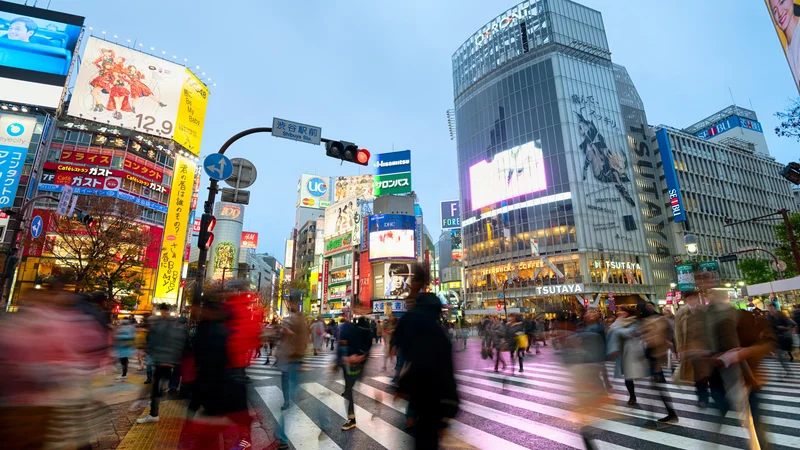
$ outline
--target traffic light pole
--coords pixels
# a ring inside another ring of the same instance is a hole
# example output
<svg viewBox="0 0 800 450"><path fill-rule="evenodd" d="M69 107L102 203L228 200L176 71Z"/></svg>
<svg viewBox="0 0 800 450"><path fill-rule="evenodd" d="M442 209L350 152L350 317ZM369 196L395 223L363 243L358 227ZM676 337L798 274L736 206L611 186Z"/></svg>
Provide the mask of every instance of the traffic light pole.
<svg viewBox="0 0 800 450"><path fill-rule="evenodd" d="M205 276L208 254L208 248L203 247L199 249L198 265L195 290L193 296L193 303L198 304L201 302L203 296ZM218 154L224 154L231 145L242 138L253 134L262 133L272 133L272 127L258 127L249 129L236 134L227 140L220 148ZM217 192L219 191L219 180L211 179L210 181L208 197L204 204L204 213L209 215L213 214L213 209ZM321 137L320 142L326 143L331 140Z"/></svg>
<svg viewBox="0 0 800 450"><path fill-rule="evenodd" d="M781 216L786 227L787 232L787 236L791 249L797 270L800 271L800 249L796 237L792 228L788 210L784 208L773 213L758 217L740 221L732 222L728 222L729 219L726 218L726 223L724 227L734 226L739 224L748 223L777 216Z"/></svg>

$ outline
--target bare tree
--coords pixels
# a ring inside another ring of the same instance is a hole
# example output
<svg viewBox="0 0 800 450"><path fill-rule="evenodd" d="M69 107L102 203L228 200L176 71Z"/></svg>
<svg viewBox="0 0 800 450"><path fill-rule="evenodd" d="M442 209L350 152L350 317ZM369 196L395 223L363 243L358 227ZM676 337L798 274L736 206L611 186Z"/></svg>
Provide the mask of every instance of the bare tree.
<svg viewBox="0 0 800 450"><path fill-rule="evenodd" d="M104 197L82 197L77 209L83 214L89 216L92 220L79 221L72 217L52 215L48 230L56 236L45 243L46 249L51 252L56 262L71 273L76 286L76 293L92 289L104 292L111 300L122 294L127 297L141 293L140 289L144 282L141 271L145 263L146 248L152 243L147 226L135 221L141 214L143 208L131 203Z"/></svg>

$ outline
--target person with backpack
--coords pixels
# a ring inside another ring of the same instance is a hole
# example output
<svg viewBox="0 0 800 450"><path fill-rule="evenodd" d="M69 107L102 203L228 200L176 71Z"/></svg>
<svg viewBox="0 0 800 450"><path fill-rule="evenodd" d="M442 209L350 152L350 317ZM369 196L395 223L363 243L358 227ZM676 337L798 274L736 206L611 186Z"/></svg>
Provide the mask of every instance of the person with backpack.
<svg viewBox="0 0 800 450"><path fill-rule="evenodd" d="M514 370L514 360L517 359L519 363L519 371L524 373L523 362L523 358L528 346L528 337L525 331L525 326L519 314L516 313L509 316L509 322L506 331L507 346L510 354L510 361L512 368L512 373Z"/></svg>

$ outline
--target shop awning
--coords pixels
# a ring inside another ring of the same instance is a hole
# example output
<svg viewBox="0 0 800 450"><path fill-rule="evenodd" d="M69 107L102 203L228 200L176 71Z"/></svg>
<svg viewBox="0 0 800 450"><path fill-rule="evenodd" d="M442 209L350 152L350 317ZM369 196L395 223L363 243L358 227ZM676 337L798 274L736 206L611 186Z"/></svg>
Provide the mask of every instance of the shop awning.
<svg viewBox="0 0 800 450"><path fill-rule="evenodd" d="M773 293L777 293L800 290L800 276L789 279L779 280L771 282L745 286L743 289L743 295L748 296L767 295Z"/></svg>

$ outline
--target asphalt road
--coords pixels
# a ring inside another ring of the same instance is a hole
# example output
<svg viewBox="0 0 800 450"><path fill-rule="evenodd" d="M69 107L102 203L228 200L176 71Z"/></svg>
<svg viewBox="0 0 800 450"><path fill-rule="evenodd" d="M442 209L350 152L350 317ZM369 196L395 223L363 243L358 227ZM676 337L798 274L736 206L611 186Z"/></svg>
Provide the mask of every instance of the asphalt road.
<svg viewBox="0 0 800 450"><path fill-rule="evenodd" d="M721 419L714 408L699 409L693 387L668 383L668 389L680 419L679 424L654 427L653 419L665 416L666 411L657 390L646 379L636 383L638 406L627 406L628 395L623 380L612 379L613 390L609 401L592 410L578 410L579 399L574 394L584 392L574 383L573 371L551 347L543 348L541 355L529 354L523 360L524 372L505 370L495 374L493 363L480 358L480 340L469 339L466 350L454 346L454 359L461 403L459 416L449 425L444 448L517 449L553 449L584 448L579 432L585 424L598 449L655 449L748 448L747 434L733 411ZM413 447L413 431L406 432L405 401L394 401L390 388L392 369L383 371L383 345L374 345L361 383L356 386L357 428L349 431L339 429L346 419L346 404L341 394L344 388L341 371L332 370L333 351L325 350L320 356L312 356L310 348L301 373L296 400L286 414L287 431L292 449L400 449ZM795 375L786 376L776 360L766 360L763 370L774 379L763 392L764 423L776 449L800 449L800 362L792 366ZM247 369L251 379L250 402L268 433L274 433L281 415L282 394L279 369L265 364L263 357ZM609 363L607 372L613 377L613 368Z"/></svg>

